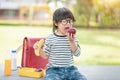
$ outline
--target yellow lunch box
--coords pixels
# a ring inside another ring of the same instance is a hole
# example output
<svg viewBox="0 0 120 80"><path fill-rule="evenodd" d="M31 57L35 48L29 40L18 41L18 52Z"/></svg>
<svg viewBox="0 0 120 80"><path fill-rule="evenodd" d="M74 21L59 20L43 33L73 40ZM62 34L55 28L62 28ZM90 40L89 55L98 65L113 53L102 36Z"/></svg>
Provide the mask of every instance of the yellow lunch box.
<svg viewBox="0 0 120 80"><path fill-rule="evenodd" d="M31 68L25 67L21 67L23 68L20 68L18 72L19 74L19 76L31 77L36 78L40 78L44 76L45 74L45 70L41 69Z"/></svg>

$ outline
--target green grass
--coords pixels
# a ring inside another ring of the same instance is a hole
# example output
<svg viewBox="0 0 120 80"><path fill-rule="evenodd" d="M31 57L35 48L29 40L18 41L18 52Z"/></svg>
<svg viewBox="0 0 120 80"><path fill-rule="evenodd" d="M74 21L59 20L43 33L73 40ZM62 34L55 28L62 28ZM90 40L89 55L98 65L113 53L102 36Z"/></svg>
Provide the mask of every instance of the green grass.
<svg viewBox="0 0 120 80"><path fill-rule="evenodd" d="M86 64L101 65L119 65L120 63L120 58L119 60L120 54L119 55L120 51L120 36L119 38L120 31L118 30L106 30L108 29L103 30L87 29L89 30L84 29L80 29L77 34L77 36L81 45L82 51L81 57L80 58L82 59L77 58L76 61L77 64Z"/></svg>
<svg viewBox="0 0 120 80"><path fill-rule="evenodd" d="M79 57L75 57L75 64L86 65L120 65L120 38L119 33L120 35L120 30L112 30L104 29L106 30L100 29L77 29L77 33L76 35L79 41L79 43L81 47L81 56ZM45 37L51 33L52 33L52 27L38 27L32 26L34 27L27 26L23 26L15 27L9 26L10 27L3 26L5 27L0 26L0 63L3 63L6 56L7 55L3 55L6 53L7 49L15 49L20 45L22 44L23 40L23 38L27 36L30 37ZM21 60L22 49L17 55L17 60L19 64Z"/></svg>

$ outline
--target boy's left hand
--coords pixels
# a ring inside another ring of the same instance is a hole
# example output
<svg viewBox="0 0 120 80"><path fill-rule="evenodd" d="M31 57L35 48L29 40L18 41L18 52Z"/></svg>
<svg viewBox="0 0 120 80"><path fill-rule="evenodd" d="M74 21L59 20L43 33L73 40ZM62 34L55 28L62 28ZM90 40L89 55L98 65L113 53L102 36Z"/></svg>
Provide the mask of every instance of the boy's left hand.
<svg viewBox="0 0 120 80"><path fill-rule="evenodd" d="M67 38L68 36L69 41L74 41L74 38L75 34L73 34L67 33Z"/></svg>

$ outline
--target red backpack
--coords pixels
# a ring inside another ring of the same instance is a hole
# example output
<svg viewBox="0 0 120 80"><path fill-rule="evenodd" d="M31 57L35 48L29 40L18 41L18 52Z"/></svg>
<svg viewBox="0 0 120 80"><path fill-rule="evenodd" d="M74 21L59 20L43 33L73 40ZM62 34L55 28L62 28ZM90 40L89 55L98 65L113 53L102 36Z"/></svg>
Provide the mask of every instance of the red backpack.
<svg viewBox="0 0 120 80"><path fill-rule="evenodd" d="M36 41L39 41L40 39L43 39L43 38L28 38L28 37L25 37L23 41L23 50L22 50L22 62L21 62L21 65L22 67L30 67L30 68L42 68L45 69L46 68L46 65L48 63L48 59L45 59L39 56L37 56L35 55L33 46ZM45 39L45 38L44 39Z"/></svg>

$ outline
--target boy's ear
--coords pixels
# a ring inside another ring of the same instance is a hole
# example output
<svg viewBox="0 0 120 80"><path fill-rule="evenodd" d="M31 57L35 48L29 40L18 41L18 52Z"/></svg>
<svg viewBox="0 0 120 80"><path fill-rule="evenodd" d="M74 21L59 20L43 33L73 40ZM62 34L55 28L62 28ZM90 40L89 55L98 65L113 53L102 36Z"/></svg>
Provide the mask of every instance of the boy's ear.
<svg viewBox="0 0 120 80"><path fill-rule="evenodd" d="M57 22L54 21L54 25L57 26L58 26Z"/></svg>

